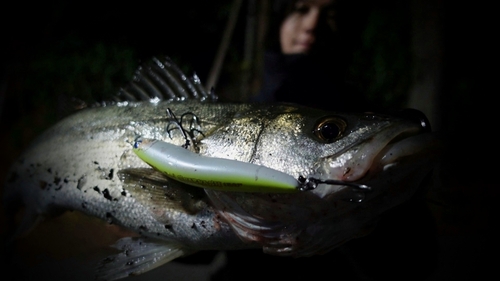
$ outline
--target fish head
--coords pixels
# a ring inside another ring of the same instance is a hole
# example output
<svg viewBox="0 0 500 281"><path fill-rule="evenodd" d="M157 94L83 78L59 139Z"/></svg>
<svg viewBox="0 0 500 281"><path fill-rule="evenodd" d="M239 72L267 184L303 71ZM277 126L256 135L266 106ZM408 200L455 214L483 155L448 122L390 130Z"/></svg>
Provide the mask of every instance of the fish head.
<svg viewBox="0 0 500 281"><path fill-rule="evenodd" d="M322 147L324 154L315 160L310 176L326 181L332 180L336 181L362 185L367 188L348 187L340 185L321 184L312 192L323 198L333 195L355 201L364 200L366 196L375 197L383 193L388 193L394 196L399 193L395 190L405 193L407 198L412 195L423 179L434 166L438 159L441 149L440 137L431 131L430 124L423 113L413 109L407 109L391 114L364 113L350 116L338 116L347 122L337 138L329 143L322 138L324 143ZM323 121L315 123L315 134L318 135L324 125ZM338 117L323 117L327 120Z"/></svg>
<svg viewBox="0 0 500 281"><path fill-rule="evenodd" d="M290 174L297 178L313 178L322 181L313 190L288 194L252 194L206 191L212 202L222 211L221 215L232 222L231 226L244 241L255 241L262 243L264 252L277 255L308 256L326 252L351 239L368 234L382 213L403 202L411 197L432 169L440 148L439 138L431 131L429 123L422 113L408 109L395 114L380 114L370 113L348 114L315 110L294 106L277 107L264 118L257 119L255 129L239 136L252 135L256 140L250 144L241 142L247 158L243 160L262 165Z"/></svg>
<svg viewBox="0 0 500 281"><path fill-rule="evenodd" d="M398 174L393 171L399 169L412 170L429 167L420 162L430 161L437 154L431 153L437 146L436 136L431 132L429 123L424 115L417 110L407 109L394 114L359 113L350 114L331 112L286 104L279 104L254 108L236 115L227 123L211 132L201 141L203 149L201 153L211 157L225 158L262 165L291 175L298 179L311 177L322 180L332 180L364 184L368 183L378 185L376 178L387 180L381 173L391 171L391 180ZM321 184L312 192L323 197L337 192L344 187L337 185ZM422 161L415 161L419 156Z"/></svg>

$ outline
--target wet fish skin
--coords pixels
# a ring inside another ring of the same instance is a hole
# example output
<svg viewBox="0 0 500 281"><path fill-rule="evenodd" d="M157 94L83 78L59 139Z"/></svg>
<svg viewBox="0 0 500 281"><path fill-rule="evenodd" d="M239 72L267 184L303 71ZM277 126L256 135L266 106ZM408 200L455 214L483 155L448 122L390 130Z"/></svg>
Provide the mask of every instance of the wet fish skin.
<svg viewBox="0 0 500 281"><path fill-rule="evenodd" d="M418 120L373 114L344 114L312 109L290 104L275 104L271 105L214 103L195 98L184 100L169 100L150 102L122 102L109 106L84 109L58 123L41 135L13 166L5 186L5 205L14 210L20 200L28 208L19 232L31 229L39 216L49 216L62 210L77 210L138 232L142 237L120 240L115 246L124 252L104 262L98 274L102 279L116 279L144 272L180 256L207 249L225 250L251 248L261 248L272 255L308 256L328 251L344 242L364 234L384 211L409 198L433 166L432 149L436 147L434 137ZM297 177L313 175L318 178L360 182L373 188L369 193L338 185L319 185L317 190L294 194L258 194L205 190L170 180L141 161L132 151L132 142L138 136L184 145L187 141L181 131L171 126L173 120L166 115L168 108L181 120L191 143L190 149L206 156L232 159L266 166ZM338 138L325 139L320 128L326 122L346 123Z"/></svg>
<svg viewBox="0 0 500 281"><path fill-rule="evenodd" d="M172 192L183 199L168 198L173 202L182 205L201 207L190 211L197 214L213 213L203 198L191 204L185 202L184 197L196 197L194 192L200 193L200 189L190 188L191 193L186 192L183 185L175 183L171 185L169 180L159 175L133 153L131 143L136 136L140 135L172 142L181 145L185 140L179 132L171 132L172 140L165 131L168 123L165 112L167 107L177 108L183 112L193 111L202 113L203 104L196 102L169 102L164 104L132 103L125 106L112 106L86 109L60 122L43 134L28 148L14 165L6 185L6 190L21 194L26 206L32 206L37 212L32 218L62 208L76 210L111 221L142 232L146 229L157 236L166 235L170 236L182 234L181 227L175 227L178 221L182 221L186 232L191 231L193 224L204 222L207 229L212 220L204 217L191 221L186 217L174 217L175 209L160 209L171 217L162 223L158 223L157 219L149 214L147 207L136 203L139 193L148 186L147 194L156 199L155 191L169 184L168 190L177 189ZM226 107L214 104L214 108L208 109L212 117L207 116L205 130L210 130L216 123L210 120ZM196 241L207 241L204 239L186 239L187 244ZM165 198L164 190L160 190L158 197ZM132 217L131 210L132 209L139 214ZM132 225L133 222L141 221L140 225ZM235 106L235 110L240 110L243 106ZM6 199L6 205L13 200ZM225 239L223 245L229 245Z"/></svg>

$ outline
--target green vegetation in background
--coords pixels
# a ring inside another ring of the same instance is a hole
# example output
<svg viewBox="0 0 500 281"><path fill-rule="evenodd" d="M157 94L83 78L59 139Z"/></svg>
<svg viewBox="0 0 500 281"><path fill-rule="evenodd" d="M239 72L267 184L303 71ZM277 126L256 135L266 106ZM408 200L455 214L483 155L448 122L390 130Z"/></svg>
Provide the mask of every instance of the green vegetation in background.
<svg viewBox="0 0 500 281"><path fill-rule="evenodd" d="M364 94L366 98L370 103L380 107L404 107L407 100L408 91L411 84L411 72L412 68L410 47L411 25L409 11L404 7L400 7L389 9L376 9L371 12L365 29L361 36L361 46L354 52L352 64L350 66L348 76L348 80L360 92Z"/></svg>
<svg viewBox="0 0 500 281"><path fill-rule="evenodd" d="M137 63L133 49L100 43L84 46L78 38L70 36L57 43L48 51L43 53L29 64L30 75L26 76L26 90L33 94L37 100L62 96L79 99L88 103L103 100L109 100L113 94L131 78Z"/></svg>
<svg viewBox="0 0 500 281"><path fill-rule="evenodd" d="M134 50L124 47L100 43L84 44L78 37L68 36L32 54L25 60L9 67L9 88L8 107L15 106L18 115L6 114L10 119L7 128L11 130L12 145L18 145L22 147L34 137L66 115L81 107L82 103L91 104L98 101L109 100L132 76L137 64L137 60L134 55ZM10 110L6 107L4 111Z"/></svg>

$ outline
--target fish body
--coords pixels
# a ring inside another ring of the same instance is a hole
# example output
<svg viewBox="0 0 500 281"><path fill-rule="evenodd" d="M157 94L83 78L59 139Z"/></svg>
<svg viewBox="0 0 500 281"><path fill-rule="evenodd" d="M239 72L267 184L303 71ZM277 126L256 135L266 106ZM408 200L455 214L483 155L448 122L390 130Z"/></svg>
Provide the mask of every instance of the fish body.
<svg viewBox="0 0 500 281"><path fill-rule="evenodd" d="M269 254L299 257L324 253L353 238L364 235L382 213L408 199L432 168L436 139L421 118L404 118L370 113L348 114L313 109L291 104L265 104L219 103L210 101L206 92L195 90L189 98L183 95L198 85L196 80L192 83L170 68L168 61L145 66L133 85L148 96L163 95L161 99L149 101L121 101L110 105L84 109L62 120L38 137L13 166L5 184L5 205L12 210L21 202L27 208L19 233L29 230L40 217L47 217L65 210L76 210L134 231L141 237L120 239L115 246L123 252L102 262L98 274L101 279L116 279L147 271L176 258L202 250L228 250L258 248ZM257 193L204 189L177 181L152 168L133 153L133 145L138 136L183 146L205 157L221 158L264 166L298 178L313 176L319 179L359 183L371 187L369 192L346 185L319 184L314 190L294 193ZM171 99L164 91L173 80L180 90Z"/></svg>

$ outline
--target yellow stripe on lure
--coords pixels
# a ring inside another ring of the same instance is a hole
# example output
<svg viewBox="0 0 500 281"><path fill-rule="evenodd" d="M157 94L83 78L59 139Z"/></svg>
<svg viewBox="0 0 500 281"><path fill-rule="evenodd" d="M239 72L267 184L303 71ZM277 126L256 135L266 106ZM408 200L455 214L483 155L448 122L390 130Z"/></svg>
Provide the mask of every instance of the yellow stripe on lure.
<svg viewBox="0 0 500 281"><path fill-rule="evenodd" d="M296 192L303 189L301 183L291 175L263 166L240 161L202 156L182 147L172 144L157 140L149 139L138 139L134 144L133 150L137 156L154 168L166 174L168 177L184 183L203 188L213 189L227 191L283 193Z"/></svg>

